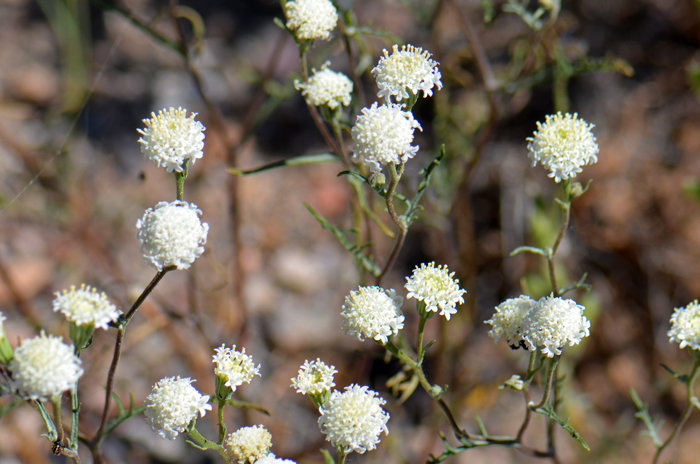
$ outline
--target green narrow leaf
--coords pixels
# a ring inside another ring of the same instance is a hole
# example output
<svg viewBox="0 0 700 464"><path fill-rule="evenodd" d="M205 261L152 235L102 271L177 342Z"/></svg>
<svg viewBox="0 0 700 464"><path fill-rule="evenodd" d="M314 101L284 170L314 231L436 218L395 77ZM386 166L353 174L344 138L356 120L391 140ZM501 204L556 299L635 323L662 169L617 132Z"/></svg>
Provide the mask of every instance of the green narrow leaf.
<svg viewBox="0 0 700 464"><path fill-rule="evenodd" d="M338 162L340 161L338 157L330 153L319 153L319 154L299 156L271 163L255 168L247 170L244 170L232 167L227 168L227 172L233 175L242 176L253 174L273 169L278 167L304 165L309 164L318 164L330 162Z"/></svg>
<svg viewBox="0 0 700 464"><path fill-rule="evenodd" d="M660 425L655 424L654 421L649 413L647 404L643 402L634 388L630 388L630 394L631 398L638 410L634 417L636 417L643 421L648 431L642 433L650 436L654 444L658 449L663 443L658 434L658 429Z"/></svg>
<svg viewBox="0 0 700 464"><path fill-rule="evenodd" d="M674 371L664 364L660 362L660 366L683 384L687 384L688 380L688 376L684 374L679 374Z"/></svg>
<svg viewBox="0 0 700 464"><path fill-rule="evenodd" d="M308 204L304 203L304 205L314 217L322 226L324 228L332 232L333 234L345 249L353 255L363 266L363 267L375 277L379 276L381 274L381 270L377 264L373 260L362 253L362 249L359 249L349 242L342 231L332 224L326 219L315 212Z"/></svg>
<svg viewBox="0 0 700 464"><path fill-rule="evenodd" d="M324 449L319 450L322 454L324 458L324 464L335 464L335 460L334 459L328 450Z"/></svg>
<svg viewBox="0 0 700 464"><path fill-rule="evenodd" d="M520 246L522 247L518 247L511 252L509 256L514 256L522 252L528 252L546 257L547 257L547 253L543 249L529 246Z"/></svg>
<svg viewBox="0 0 700 464"><path fill-rule="evenodd" d="M417 210L420 208L419 203L425 191L430 184L430 179L433 172L440 164L446 153L444 143L441 147L440 154L425 168L419 173L425 176L420 183L416 194L413 199L408 202L408 208L404 215L408 226L415 220Z"/></svg>
<svg viewBox="0 0 700 464"><path fill-rule="evenodd" d="M557 415L555 411L548 407L536 408L535 412L547 416L561 426L564 430L568 432L572 438L576 439L587 451L591 451L589 445L585 442L581 436L568 422L563 420Z"/></svg>
<svg viewBox="0 0 700 464"><path fill-rule="evenodd" d="M252 409L262 413L270 417L270 412L265 409L252 403L232 398L229 398L225 403L233 406L237 408L246 409Z"/></svg>

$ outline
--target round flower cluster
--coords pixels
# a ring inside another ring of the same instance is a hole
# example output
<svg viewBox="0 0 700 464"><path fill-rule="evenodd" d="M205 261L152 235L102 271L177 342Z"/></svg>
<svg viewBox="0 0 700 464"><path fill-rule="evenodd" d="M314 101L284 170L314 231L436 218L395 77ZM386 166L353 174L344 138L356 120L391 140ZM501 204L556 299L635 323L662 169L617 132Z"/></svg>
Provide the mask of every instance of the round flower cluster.
<svg viewBox="0 0 700 464"><path fill-rule="evenodd" d="M159 167L166 167L168 172L183 172L183 165L187 162L194 164L196 160L203 156L204 136L205 127L198 121L193 120L197 113L193 113L188 117L186 116L187 110L170 108L166 110L160 110L158 114L151 113L152 118L143 120L147 127L143 129L136 129L142 136L138 141L141 145L141 150L145 159L149 160Z"/></svg>
<svg viewBox="0 0 700 464"><path fill-rule="evenodd" d="M208 224L200 221L201 212L196 205L177 200L170 203L166 202L159 202L153 209L148 208L141 219L137 220L138 238L141 243L141 250L145 259L154 267L160 271L165 267L173 265L180 269L186 269L203 253L209 228Z"/></svg>
<svg viewBox="0 0 700 464"><path fill-rule="evenodd" d="M530 350L540 348L543 354L550 358L561 354L561 348L567 345L572 346L578 344L585 337L589 335L590 321L583 315L584 307L571 300L552 296L544 297L537 301L532 300L525 296L508 300L497 307L493 318L485 322L493 327L489 334L496 342L503 336L513 349L522 346Z"/></svg>
<svg viewBox="0 0 700 464"><path fill-rule="evenodd" d="M328 366L319 359L309 362L307 359L299 369L297 378L291 378L292 382L291 387L295 388L297 392L304 395L308 394L313 395L321 395L335 386L334 379L334 374L338 372L334 366Z"/></svg>
<svg viewBox="0 0 700 464"><path fill-rule="evenodd" d="M335 28L338 18L336 9L330 0L290 0L286 2L285 8L287 19L286 25L294 34L297 40L313 40L318 39L329 40L331 31Z"/></svg>
<svg viewBox="0 0 700 464"><path fill-rule="evenodd" d="M78 380L83 373L80 360L74 353L74 346L62 343L62 338L51 335L47 335L42 331L40 335L23 341L14 351L14 356L9 366L9 370L12 374L12 388L25 398L42 401L59 395L68 390L75 391Z"/></svg>
<svg viewBox="0 0 700 464"><path fill-rule="evenodd" d="M228 435L224 443L224 448L229 456L241 464L251 464L255 463L260 459L269 455L271 444L272 446L272 436L261 424L255 426L243 427Z"/></svg>
<svg viewBox="0 0 700 464"><path fill-rule="evenodd" d="M387 291L380 287L359 287L358 291L351 291L350 295L346 296L341 315L342 319L342 329L349 335L361 341L367 337L386 344L389 336L396 335L403 326L404 317L401 312L400 308L403 302L403 298L396 295L393 289Z"/></svg>
<svg viewBox="0 0 700 464"><path fill-rule="evenodd" d="M582 171L582 166L596 163L599 150L595 137L591 131L594 126L579 118L577 114L564 114L560 112L555 115L547 115L545 124L537 122L537 130L532 137L528 138L528 155L534 167L539 161L550 172L548 176L558 182L564 179L572 178Z"/></svg>
<svg viewBox="0 0 700 464"><path fill-rule="evenodd" d="M361 454L368 450L373 450L380 441L379 436L383 430L387 435L389 431L386 425L390 415L381 408L386 401L367 387L353 384L345 388L345 392L333 391L329 400L323 404L319 410L321 414L318 421L320 429L326 436L326 440L348 453L353 451Z"/></svg>
<svg viewBox="0 0 700 464"><path fill-rule="evenodd" d="M191 385L192 381L190 378L182 378L178 376L160 380L154 387L152 393L148 395L144 404L146 408L144 412L147 424L164 439L174 440L180 432L184 432L192 420L196 419L198 413L203 417L207 410L211 410L212 406L207 403L210 395L202 395Z"/></svg>
<svg viewBox="0 0 700 464"><path fill-rule="evenodd" d="M215 375L225 381L224 385L230 387L233 392L236 388L244 383L249 383L255 375L259 375L260 364L256 367L250 355L245 354L245 347L240 352L235 350L236 346L228 348L223 345L215 350L215 354L212 362L216 363L215 371Z"/></svg>
<svg viewBox="0 0 700 464"><path fill-rule="evenodd" d="M523 325L525 318L537 301L525 295L516 298L512 298L505 301L498 305L492 319L485 321L486 324L490 324L492 327L488 334L497 343L502 336L510 346L517 349L523 339L523 333L524 329Z"/></svg>
<svg viewBox="0 0 700 464"><path fill-rule="evenodd" d="M679 342L681 350L687 346L695 350L700 350L700 304L697 299L683 308L675 308L670 320L671 324L671 329L667 332L671 342Z"/></svg>
<svg viewBox="0 0 700 464"><path fill-rule="evenodd" d="M82 283L79 289L72 285L70 289L54 293L53 308L54 312L60 311L68 320L77 326L89 325L106 330L109 322L115 321L119 316L120 312L108 299L105 293L101 292L99 293L93 288Z"/></svg>
<svg viewBox="0 0 700 464"><path fill-rule="evenodd" d="M374 172L381 172L382 165L393 163L397 164L405 162L416 154L419 147L411 145L414 135L414 129L422 130L421 126L414 118L411 112L405 111L397 104L387 104L378 106L376 102L369 108L364 108L358 116L351 131L353 143L354 158L362 157L365 164Z"/></svg>
<svg viewBox="0 0 700 464"><path fill-rule="evenodd" d="M440 315L444 315L447 320L457 312L456 305L464 303L463 294L467 292L458 286L459 280L453 278L454 272L450 273L447 266L440 265L436 267L434 261L427 265L423 263L415 268L410 278L407 277L407 282L404 287L409 291L406 298L414 298L424 302L426 311L432 311L436 312L440 309Z"/></svg>
<svg viewBox="0 0 700 464"><path fill-rule="evenodd" d="M393 45L393 54L388 53L386 48L383 52L384 56L380 60L377 66L371 71L376 79L379 90L378 97L387 99L391 96L395 96L397 100L409 99L409 93L417 96L421 90L424 97L432 96L432 89L435 85L438 90L442 88L441 75L437 67L438 63L430 58L431 54L421 48L405 45L399 50L397 45Z"/></svg>
<svg viewBox="0 0 700 464"><path fill-rule="evenodd" d="M318 73L314 68L313 75L305 82L295 81L295 88L301 91L307 102L315 106L327 105L330 109L334 109L341 105L346 106L350 105L353 88L353 82L345 75L328 69L330 63L326 62Z"/></svg>

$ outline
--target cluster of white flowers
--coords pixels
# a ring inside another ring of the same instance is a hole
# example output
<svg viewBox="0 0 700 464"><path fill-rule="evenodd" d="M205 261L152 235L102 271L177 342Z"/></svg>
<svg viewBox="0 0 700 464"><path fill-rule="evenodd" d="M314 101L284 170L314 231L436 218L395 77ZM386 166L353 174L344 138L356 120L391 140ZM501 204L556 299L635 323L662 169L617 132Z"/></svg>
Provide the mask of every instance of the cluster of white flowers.
<svg viewBox="0 0 700 464"><path fill-rule="evenodd" d="M174 265L179 269L187 269L203 253L208 233L209 227L207 223L202 223L199 217L201 212L196 205L182 201L176 200L172 202L160 202L153 208L148 208L141 219L137 220L138 238L141 243L141 250L146 260L155 268L160 271L165 267Z"/></svg>
<svg viewBox="0 0 700 464"><path fill-rule="evenodd" d="M196 113L192 113L188 118L186 114L187 110L180 108L176 109L172 108L161 110L157 114L151 113L152 118L143 120L147 127L143 129L136 129L142 136L138 141L141 145L141 149L145 159L151 161L157 166L166 168L168 172L182 172L185 162L192 164L203 156L204 134L205 127L198 121L194 120Z"/></svg>
<svg viewBox="0 0 700 464"><path fill-rule="evenodd" d="M231 348L227 348L225 344L220 347L215 349L212 362L216 364L215 371L215 375L221 378L225 381L225 385L230 387L233 392L244 383L250 383L254 376L259 374L260 364L256 367L251 356L245 353L245 347L239 352L234 344Z"/></svg>
<svg viewBox="0 0 700 464"><path fill-rule="evenodd" d="M318 106L325 105L332 109L334 109L341 105L348 106L352 100L353 83L348 77L341 73L333 71L329 69L330 63L326 62L318 73L314 68L313 75L305 82L295 81L294 85L297 90L301 90L303 96L311 105Z"/></svg>
<svg viewBox="0 0 700 464"><path fill-rule="evenodd" d="M386 344L389 336L396 335L403 326L404 317L401 312L400 308L403 302L403 298L396 295L393 289L387 290L376 287L359 287L358 291L352 291L346 296L341 315L342 319L342 328L349 335L361 341L367 337Z"/></svg>
<svg viewBox="0 0 700 464"><path fill-rule="evenodd" d="M569 299L551 296L544 297L539 300L533 300L526 296L507 300L497 307L493 318L484 322L491 325L492 329L489 333L496 343L502 336L513 349L522 346L526 347L530 350L541 349L542 353L550 358L561 354L561 348L566 345L571 346L578 344L582 339L590 334L590 321L583 315L584 307Z"/></svg>
<svg viewBox="0 0 700 464"><path fill-rule="evenodd" d="M291 378L292 382L291 387L295 388L298 393L313 395L321 395L329 391L335 386L334 379L334 374L338 372L334 366L328 366L319 359L309 362L307 359L299 369L297 378Z"/></svg>
<svg viewBox="0 0 700 464"><path fill-rule="evenodd" d="M526 317L530 310L537 302L524 294L517 298L512 298L505 301L498 305L492 319L485 321L485 323L490 324L492 327L488 334L497 343L502 336L511 347L518 348L523 338L524 322Z"/></svg>
<svg viewBox="0 0 700 464"><path fill-rule="evenodd" d="M696 300L682 308L675 308L670 320L671 327L668 333L671 342L678 342L681 349L687 346L695 350L700 350L700 304Z"/></svg>
<svg viewBox="0 0 700 464"><path fill-rule="evenodd" d="M330 0L288 0L285 5L287 20L286 24L287 28L293 32L297 40L313 40L318 39L329 40L331 31L335 28L338 18L336 9Z"/></svg>
<svg viewBox="0 0 700 464"><path fill-rule="evenodd" d="M404 287L409 291L407 298L414 298L424 302L427 311L439 312L448 320L457 312L456 305L464 303L463 294L467 292L458 286L459 280L453 278L454 272L450 273L447 266L440 265L436 267L434 261L426 265L424 263L415 268L410 278L407 277L407 282Z"/></svg>
<svg viewBox="0 0 700 464"><path fill-rule="evenodd" d="M158 382L145 400L145 410L146 422L151 426L152 430L158 433L164 439L174 440L178 434L185 431L192 420L196 419L198 413L203 417L207 410L211 410L211 405L207 403L210 395L202 395L191 385L192 381L190 378L182 378L178 376L163 379Z"/></svg>
<svg viewBox="0 0 700 464"><path fill-rule="evenodd" d="M547 115L545 124L537 122L538 131L534 132L534 137L528 138L528 155L534 167L539 162L550 172L548 176L559 182L563 179L573 178L582 171L582 166L596 163L599 149L595 137L591 131L594 126L579 118L577 114L564 114L560 112L554 115Z"/></svg>
<svg viewBox="0 0 700 464"><path fill-rule="evenodd" d="M430 58L431 54L421 48L405 45L399 50L398 45L394 45L391 56L385 48L377 66L371 71L377 82L379 98L388 98L394 95L398 101L409 98L409 93L417 96L421 90L424 97L432 96L434 85L438 90L442 88L441 75L437 67L438 63Z"/></svg>
<svg viewBox="0 0 700 464"><path fill-rule="evenodd" d="M14 356L9 365L9 370L12 374L12 388L26 398L43 401L60 395L67 390L75 391L79 379L83 373L80 359L74 353L74 345L68 345L62 342L62 338L51 335L47 335L42 331L39 336L23 340L21 344L14 351Z"/></svg>
<svg viewBox="0 0 700 464"><path fill-rule="evenodd" d="M241 464L254 464L260 459L269 455L272 444L272 436L266 428L260 425L243 427L228 435L224 443L224 447L228 455L234 460Z"/></svg>
<svg viewBox="0 0 700 464"><path fill-rule="evenodd" d="M82 283L79 289L72 285L69 289L61 292L56 292L53 302L53 311L63 313L67 320L78 326L89 325L102 329L107 329L108 323L114 321L119 317L120 311L108 300L107 295L103 292L98 293L96 289Z"/></svg>
<svg viewBox="0 0 700 464"><path fill-rule="evenodd" d="M320 429L326 436L326 440L343 449L345 453L356 452L361 454L368 450L374 449L380 440L379 435L383 432L388 434L387 422L389 418L389 414L381 408L386 401L367 387L353 384L345 388L345 392L333 391L329 400L322 405L320 409L321 416L318 421Z"/></svg>
<svg viewBox="0 0 700 464"><path fill-rule="evenodd" d="M382 166L391 163L404 163L415 155L419 147L410 145L413 141L415 128L422 130L421 126L414 118L411 112L403 110L402 106L395 104L386 104L378 106L376 102L369 108L364 108L358 116L351 131L353 143L354 160L361 157L363 162L374 172L381 172Z"/></svg>

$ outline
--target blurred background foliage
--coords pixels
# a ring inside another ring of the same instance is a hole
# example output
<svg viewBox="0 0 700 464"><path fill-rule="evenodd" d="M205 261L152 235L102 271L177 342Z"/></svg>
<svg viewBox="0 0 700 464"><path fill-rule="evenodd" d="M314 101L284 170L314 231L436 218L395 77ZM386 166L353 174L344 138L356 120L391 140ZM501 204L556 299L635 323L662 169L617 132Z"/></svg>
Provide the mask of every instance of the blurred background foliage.
<svg viewBox="0 0 700 464"><path fill-rule="evenodd" d="M195 111L207 127L205 157L192 168L185 196L201 208L211 229L206 253L189 272L170 273L137 316L117 375L116 392L126 403L130 391L141 402L157 379L177 375L197 377L200 392L213 389L212 349L222 343L243 345L262 366L262 378L241 389L243 398L271 410L271 418L250 410L230 419L230 426L264 423L272 433L275 454L305 463L321 462L315 412L287 386L304 359L320 357L338 368L337 385L368 384L389 400L390 433L375 452L352 456L352 462L422 462L443 449L436 431L448 429L426 394L417 393L400 406L384 384L399 369L375 345L356 343L339 330L342 299L362 278L351 258L303 207L304 202L341 229L351 228L354 194L337 163L287 166L239 178L228 173L327 150L292 80L301 74L295 43L272 21L283 13L275 0L166 2L151 0L2 0L0 4L0 300L10 337L31 337L39 327L66 335L66 324L50 310L52 293L82 281L105 290L123 309L153 276L139 253L134 225L146 207L175 197L171 178L141 159L136 130L151 113L169 105ZM441 64L443 89L413 109L424 130L416 139L422 151L408 163L402 189L410 197L418 188L419 174L444 148L446 153L424 197L423 209L385 286L399 290L415 265L433 260L454 269L468 293L466 303L449 323L435 323L428 336L439 341L428 353L428 374L434 382L451 385L447 398L464 426L476 427L471 416L478 413L493 433L513 434L523 414L519 396L495 387L525 368L525 354L491 342L484 324L500 301L525 292L535 297L548 293L547 272L535 255L508 256L518 245L549 246L562 214L552 199L562 193L540 167L530 168L524 142L547 113L570 110L596 125L600 163L583 169L581 183L594 179L588 192L573 203L571 228L558 254L561 286L576 282L586 272L593 291L573 294L593 322L592 335L562 358L567 394L563 412L592 448L587 453L563 432L558 440L563 462L647 463L653 446L644 436L628 391L633 386L654 415L673 425L683 407L684 393L659 362L684 372L691 360L666 338L671 310L700 296L700 179L700 6L691 0L574 0L561 3L512 0L337 0L354 54L350 65L339 29L331 42L317 43L309 60L317 70L328 59L335 69L360 76L353 113L375 101L376 89L369 73L383 50L399 41L428 49ZM214 458L177 442L164 442L137 417L124 423L104 445L109 462L212 462ZM0 421L0 455L4 462L51 463L50 443L38 437L43 426L29 407L11 409ZM80 383L84 430L93 431L102 407L103 384L114 335L100 334L83 359L88 373ZM676 463L697 463L700 422L696 413L671 449ZM452 462L535 462L512 449L470 449ZM392 248L392 240L375 227L373 242L382 263ZM415 315L407 312L406 331L415 331ZM533 430L531 442L543 439Z"/></svg>

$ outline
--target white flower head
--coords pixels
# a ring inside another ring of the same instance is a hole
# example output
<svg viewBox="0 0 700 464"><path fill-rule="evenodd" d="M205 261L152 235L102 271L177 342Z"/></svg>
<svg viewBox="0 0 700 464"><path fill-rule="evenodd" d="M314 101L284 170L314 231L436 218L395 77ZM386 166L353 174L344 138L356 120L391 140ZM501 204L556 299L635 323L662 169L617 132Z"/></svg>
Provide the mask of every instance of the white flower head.
<svg viewBox="0 0 700 464"><path fill-rule="evenodd" d="M490 320L485 321L486 324L490 324L492 327L488 334L497 343L502 336L510 346L514 348L518 348L523 340L523 335L525 320L526 316L538 302L525 295L519 296L521 297L508 299L497 306L494 314Z"/></svg>
<svg viewBox="0 0 700 464"><path fill-rule="evenodd" d="M254 376L259 374L260 364L256 367L251 356L245 353L245 347L239 352L234 344L231 348L227 348L225 344L220 347L215 349L212 362L216 363L215 371L215 375L225 380L225 385L230 387L233 392L244 383L250 383Z"/></svg>
<svg viewBox="0 0 700 464"><path fill-rule="evenodd" d="M120 312L108 299L107 295L103 292L98 293L96 289L82 283L79 289L72 285L69 289L54 293L53 307L54 313L59 311L65 316L67 320L78 326L89 325L106 330L109 323L116 320L119 316Z"/></svg>
<svg viewBox="0 0 700 464"><path fill-rule="evenodd" d="M186 269L205 251L203 246L206 242L209 228L208 223L202 223L199 217L201 212L196 205L182 201L176 200L169 203L164 201L159 203L153 208L148 208L141 219L137 220L138 238L141 243L141 250L145 259L155 268L160 271L165 267L174 265L179 269Z"/></svg>
<svg viewBox="0 0 700 464"><path fill-rule="evenodd" d="M62 343L62 338L51 335L47 335L42 331L40 335L23 341L14 351L14 356L8 368L12 374L12 388L24 397L36 400L45 400L59 395L68 390L75 391L78 380L83 373L80 359L74 353L74 346Z"/></svg>
<svg viewBox="0 0 700 464"><path fill-rule="evenodd" d="M394 95L398 101L410 98L408 94L418 95L421 90L424 97L432 96L433 88L442 89L441 75L437 67L438 63L431 59L431 54L421 48L405 45L398 49L398 45L394 45L391 56L385 48L377 66L371 71L375 78L379 89L378 98L388 98Z"/></svg>
<svg viewBox="0 0 700 464"><path fill-rule="evenodd" d="M342 329L349 335L362 342L366 337L386 344L389 336L396 335L403 326L404 317L400 309L404 299L396 295L394 289L386 290L380 287L373 286L371 287L359 287L358 291L352 291L346 296L341 315L342 319Z"/></svg>
<svg viewBox="0 0 700 464"><path fill-rule="evenodd" d="M670 320L671 328L667 333L670 338L670 342L678 342L681 349L688 346L695 350L700 350L700 303L696 300L682 308L675 308Z"/></svg>
<svg viewBox="0 0 700 464"><path fill-rule="evenodd" d="M345 388L345 392L333 391L329 400L324 403L318 411L322 414L318 421L320 429L326 436L326 440L341 448L347 453L354 451L361 454L368 450L373 450L380 441L379 435L383 432L388 435L387 421L389 420L389 415L382 407L386 401L367 387L353 384Z"/></svg>
<svg viewBox="0 0 700 464"><path fill-rule="evenodd" d="M302 95L311 105L318 106L327 105L330 109L334 109L341 105L348 106L351 102L353 87L353 83L348 77L341 73L328 69L330 63L326 62L318 72L313 68L313 75L305 82L295 81L294 85L297 90L301 90Z"/></svg>
<svg viewBox="0 0 700 464"><path fill-rule="evenodd" d="M297 392L304 395L308 394L313 395L321 395L329 391L335 386L334 379L334 374L338 372L334 366L327 365L317 358L317 360L309 362L307 359L299 369L297 378L291 378L292 382L291 387L295 388Z"/></svg>
<svg viewBox="0 0 700 464"><path fill-rule="evenodd" d="M407 282L404 287L409 291L406 298L415 298L425 303L426 311L432 311L436 312L440 310L439 314L450 320L451 315L457 312L456 305L464 303L463 294L467 292L458 286L459 280L454 278L454 272L450 273L446 265L440 265L435 268L435 263L432 262L427 265L423 263L415 268L410 278L407 277Z"/></svg>
<svg viewBox="0 0 700 464"><path fill-rule="evenodd" d="M138 141L141 145L141 150L145 159L149 160L159 167L166 167L168 172L182 172L185 162L192 164L203 156L204 138L205 127L198 121L193 120L197 113L193 113L187 118L187 110L180 108L176 109L172 108L159 110L158 115L151 113L152 118L143 120L147 128L137 130L142 136Z"/></svg>
<svg viewBox="0 0 700 464"><path fill-rule="evenodd" d="M549 296L540 299L531 309L525 319L525 327L523 335L523 339L529 350L534 350L539 346L543 354L551 358L561 354L561 348L566 345L572 346L578 344L585 337L589 335L590 321L583 315L584 307L578 304L573 300Z"/></svg>
<svg viewBox="0 0 700 464"><path fill-rule="evenodd" d="M258 460L253 464L296 464L294 461L285 459L276 458L274 454L272 452L266 456Z"/></svg>
<svg viewBox="0 0 700 464"><path fill-rule="evenodd" d="M243 427L228 435L224 443L224 448L229 456L241 464L252 464L256 462L260 459L269 455L272 444L272 436L261 424L255 426Z"/></svg>
<svg viewBox="0 0 700 464"><path fill-rule="evenodd" d="M318 39L329 40L331 36L330 34L337 24L338 18L336 9L330 0L290 0L286 2L285 8L287 19L286 25L294 34L297 40L313 40Z"/></svg>
<svg viewBox="0 0 700 464"><path fill-rule="evenodd" d="M156 383L151 394L147 397L144 404L146 408L144 412L147 424L164 439L174 440L178 434L185 431L192 420L196 419L198 413L202 418L207 410L211 410L212 406L207 403L210 395L201 395L191 384L193 380L177 376L163 379Z"/></svg>
<svg viewBox="0 0 700 464"><path fill-rule="evenodd" d="M582 171L582 166L597 163L599 150L596 139L591 130L594 126L579 118L576 113L572 114L560 112L554 115L547 115L545 124L537 122L537 130L532 137L528 138L528 155L534 167L539 162L550 172L548 176L555 179L557 183L564 179L572 178Z"/></svg>
<svg viewBox="0 0 700 464"><path fill-rule="evenodd" d="M414 118L410 111L404 111L401 105L391 103L379 106L376 102L369 108L364 108L358 116L351 131L353 142L354 160L361 156L365 164L374 172L381 173L382 166L391 163L399 164L405 162L416 154L420 147L411 145L414 137L414 129L422 130L421 126Z"/></svg>

